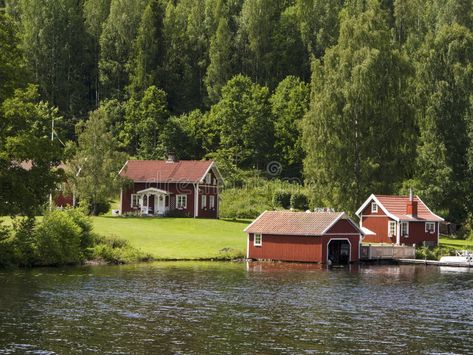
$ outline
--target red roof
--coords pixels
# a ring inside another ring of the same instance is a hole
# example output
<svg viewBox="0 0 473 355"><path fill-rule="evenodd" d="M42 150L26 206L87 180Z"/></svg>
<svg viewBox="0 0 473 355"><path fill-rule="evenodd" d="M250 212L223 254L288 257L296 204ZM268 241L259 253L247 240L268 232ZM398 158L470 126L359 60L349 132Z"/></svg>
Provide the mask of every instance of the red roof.
<svg viewBox="0 0 473 355"><path fill-rule="evenodd" d="M265 211L252 223L243 231L250 233L257 233L279 235L290 235L319 236L324 234L340 219L349 219L344 212L302 212L280 211ZM358 228L352 221L352 223L357 230Z"/></svg>
<svg viewBox="0 0 473 355"><path fill-rule="evenodd" d="M413 201L417 202L417 215L415 216L410 215L406 214L407 205L409 201L409 196L383 195L373 195L366 201L368 202L375 199L372 198L374 197L384 210L388 212L387 214L396 217L396 219L406 221L443 221L443 219L432 212L418 196L413 196ZM365 203L363 208L366 207L367 203Z"/></svg>
<svg viewBox="0 0 473 355"><path fill-rule="evenodd" d="M208 171L213 166L213 161L197 160L170 161L162 160L128 160L120 172L121 177L126 177L136 182L177 182L199 183Z"/></svg>

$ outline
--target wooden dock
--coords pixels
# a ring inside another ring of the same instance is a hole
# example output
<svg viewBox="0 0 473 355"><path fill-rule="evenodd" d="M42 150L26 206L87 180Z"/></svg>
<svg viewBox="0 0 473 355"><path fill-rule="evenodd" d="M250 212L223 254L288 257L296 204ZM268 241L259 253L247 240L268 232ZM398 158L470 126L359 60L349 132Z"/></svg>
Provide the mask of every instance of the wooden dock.
<svg viewBox="0 0 473 355"><path fill-rule="evenodd" d="M390 260L411 259L415 259L415 246L403 246L392 244L370 244L366 245L361 245L360 250L360 259L365 261L372 260Z"/></svg>
<svg viewBox="0 0 473 355"><path fill-rule="evenodd" d="M401 264L417 264L430 265L441 266L462 267L466 267L470 268L473 267L473 263L463 262L443 262L435 260L412 259L411 259L400 259L397 261Z"/></svg>

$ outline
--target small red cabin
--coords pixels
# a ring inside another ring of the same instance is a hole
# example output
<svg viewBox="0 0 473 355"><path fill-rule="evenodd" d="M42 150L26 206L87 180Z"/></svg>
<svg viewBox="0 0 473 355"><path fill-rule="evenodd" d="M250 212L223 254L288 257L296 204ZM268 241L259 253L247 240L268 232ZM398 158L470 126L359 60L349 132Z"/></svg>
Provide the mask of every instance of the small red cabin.
<svg viewBox="0 0 473 355"><path fill-rule="evenodd" d="M218 218L219 212L219 187L223 180L214 162L210 161L200 161L194 160L190 161L178 161L171 157L166 160L128 160L120 171L121 176L131 181L130 186L122 189L120 199L120 214L157 215L175 215L191 217Z"/></svg>
<svg viewBox="0 0 473 355"><path fill-rule="evenodd" d="M359 260L359 249L362 233L355 223L343 212L301 212L279 211L265 211L252 223L244 231L248 234L247 245L247 259L261 259L340 264L354 262Z"/></svg>
<svg viewBox="0 0 473 355"><path fill-rule="evenodd" d="M360 219L360 227L365 235L362 242L377 243L386 243L412 245L421 245L434 246L438 245L439 231L439 225L444 219L434 214L418 196L413 196L411 191L410 196L376 195L372 194L359 209L356 213Z"/></svg>

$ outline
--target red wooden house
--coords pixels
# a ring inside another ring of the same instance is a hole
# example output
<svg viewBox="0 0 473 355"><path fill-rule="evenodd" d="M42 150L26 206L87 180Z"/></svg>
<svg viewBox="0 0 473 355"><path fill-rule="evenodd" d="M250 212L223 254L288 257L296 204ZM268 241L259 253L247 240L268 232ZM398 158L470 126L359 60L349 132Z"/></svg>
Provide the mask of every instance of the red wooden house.
<svg viewBox="0 0 473 355"><path fill-rule="evenodd" d="M301 212L279 211L267 211L263 213L244 230L248 234L247 241L247 259L267 259L272 260L329 263L346 263L358 261L359 257L359 246L362 236L362 232L352 220L343 212Z"/></svg>
<svg viewBox="0 0 473 355"><path fill-rule="evenodd" d="M222 177L213 161L177 161L171 158L167 160L128 160L120 171L121 176L131 180L130 186L121 190L120 205L120 214L126 214L130 213L144 215L178 215L191 217L218 218L219 212L219 186L223 181Z"/></svg>
<svg viewBox="0 0 473 355"><path fill-rule="evenodd" d="M381 243L387 243L413 245L423 245L434 246L438 244L440 222L444 221L444 219L434 214L418 196L413 196L411 191L410 196L371 195L359 209L356 213L360 219L360 226L365 234L362 242Z"/></svg>

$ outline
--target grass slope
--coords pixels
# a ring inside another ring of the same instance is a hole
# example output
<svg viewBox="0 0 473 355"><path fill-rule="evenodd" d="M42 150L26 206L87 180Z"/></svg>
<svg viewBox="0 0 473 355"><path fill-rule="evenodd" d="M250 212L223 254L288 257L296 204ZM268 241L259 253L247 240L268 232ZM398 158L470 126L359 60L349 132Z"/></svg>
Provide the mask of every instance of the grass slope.
<svg viewBox="0 0 473 355"><path fill-rule="evenodd" d="M214 258L223 256L221 250L225 248L236 249L242 253L246 252L246 239L243 229L248 225L249 221L236 221L181 218L129 218L102 216L104 217L93 217L94 231L105 236L115 235L130 242L132 246L159 259L195 259Z"/></svg>
<svg viewBox="0 0 473 355"><path fill-rule="evenodd" d="M452 239L450 238L440 238L440 245L442 246L454 248L460 250L466 249L473 250L473 241L471 240Z"/></svg>

